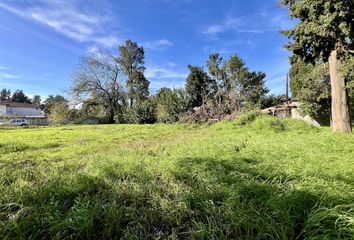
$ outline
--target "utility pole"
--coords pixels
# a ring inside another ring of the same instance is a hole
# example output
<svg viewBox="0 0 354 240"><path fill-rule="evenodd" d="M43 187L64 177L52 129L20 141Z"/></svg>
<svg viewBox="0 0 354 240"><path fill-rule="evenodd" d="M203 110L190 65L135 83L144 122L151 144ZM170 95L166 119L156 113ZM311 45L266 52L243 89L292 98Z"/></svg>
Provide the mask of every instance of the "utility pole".
<svg viewBox="0 0 354 240"><path fill-rule="evenodd" d="M286 104L289 104L289 74L287 74L286 77Z"/></svg>

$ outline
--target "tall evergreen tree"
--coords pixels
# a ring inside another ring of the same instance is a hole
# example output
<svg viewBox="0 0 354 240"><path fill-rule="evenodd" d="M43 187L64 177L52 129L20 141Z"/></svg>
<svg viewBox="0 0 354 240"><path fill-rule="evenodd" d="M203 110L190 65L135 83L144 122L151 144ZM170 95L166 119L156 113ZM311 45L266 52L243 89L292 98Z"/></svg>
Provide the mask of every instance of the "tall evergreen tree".
<svg viewBox="0 0 354 240"><path fill-rule="evenodd" d="M12 101L15 102L27 103L31 103L31 102L30 98L26 95L25 94L22 90L16 90L13 94L11 98Z"/></svg>
<svg viewBox="0 0 354 240"><path fill-rule="evenodd" d="M131 40L127 40L124 45L120 46L119 49L119 54L120 54L117 60L118 62L121 66L124 73L128 76L129 76L134 73L133 72L137 70L143 72L144 72L145 68L144 63L145 65L145 60L144 47L140 46L135 42Z"/></svg>
<svg viewBox="0 0 354 240"><path fill-rule="evenodd" d="M127 80L126 85L128 90L128 94L130 102L130 107L132 107L134 103L140 101L142 97L148 96L148 91L149 83L144 76L145 66L144 67L145 61L144 47L140 46L135 42L131 40L127 40L124 45L119 47L119 55L117 59L123 73L127 76ZM140 90L142 92L136 92Z"/></svg>
<svg viewBox="0 0 354 240"><path fill-rule="evenodd" d="M205 104L205 103L207 99L210 95L212 93L215 91L216 84L215 80L211 79L205 71L201 67L188 65L190 72L187 78L186 85L186 90L190 97L190 106L191 108L195 107L199 107Z"/></svg>
<svg viewBox="0 0 354 240"><path fill-rule="evenodd" d="M218 54L220 53L213 53L209 55L209 59L207 62L208 71L212 78L216 80L217 86L216 96L215 96L218 102L219 106L221 106L222 105L222 101L225 100L225 96L227 95L227 87L229 84L229 79L227 75L227 62L223 60L223 58Z"/></svg>
<svg viewBox="0 0 354 240"><path fill-rule="evenodd" d="M344 59L353 59L354 39L354 0L282 0L283 4L289 8L291 17L298 19L298 23L293 29L282 32L292 40L286 47L296 55L305 61L313 63L320 60L329 63L331 86L332 104L332 131L347 132L352 132L350 116L346 81L348 80L341 74L341 70Z"/></svg>
<svg viewBox="0 0 354 240"><path fill-rule="evenodd" d="M5 88L1 90L0 95L0 102L3 101L7 101L11 99L11 90L9 89L5 89Z"/></svg>
<svg viewBox="0 0 354 240"><path fill-rule="evenodd" d="M147 99L149 95L149 88L150 82L146 79L142 71L135 70L128 78L126 84L128 88L128 96L131 101L131 105L134 102L138 104Z"/></svg>

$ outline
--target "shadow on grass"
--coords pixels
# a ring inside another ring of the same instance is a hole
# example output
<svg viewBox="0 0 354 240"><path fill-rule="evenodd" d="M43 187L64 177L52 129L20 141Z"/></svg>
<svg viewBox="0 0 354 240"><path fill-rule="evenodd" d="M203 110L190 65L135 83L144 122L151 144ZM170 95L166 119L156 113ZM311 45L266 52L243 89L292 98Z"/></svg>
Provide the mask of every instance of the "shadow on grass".
<svg viewBox="0 0 354 240"><path fill-rule="evenodd" d="M43 145L33 145L27 144L21 143L23 144L13 143L8 143L6 144L0 144L0 154L6 154L22 152L27 151L32 151L41 150L58 148L62 146L61 144L57 143L50 143Z"/></svg>
<svg viewBox="0 0 354 240"><path fill-rule="evenodd" d="M9 239L122 239L293 239L301 239L321 236L322 232L317 231L314 237L305 230L324 227L339 238L345 239L349 235L340 235L333 225L314 220L308 221L311 214L319 211L320 197L310 193L293 189L291 183L292 179L282 173L265 173L259 170L257 159L217 160L213 159L189 158L176 161L176 168L165 170L171 173L168 178L159 171L153 172L141 163L127 170L120 164L101 169L101 175L91 176L82 174L55 177L34 187L24 189L18 196L16 204L2 204L0 210L0 236Z"/></svg>

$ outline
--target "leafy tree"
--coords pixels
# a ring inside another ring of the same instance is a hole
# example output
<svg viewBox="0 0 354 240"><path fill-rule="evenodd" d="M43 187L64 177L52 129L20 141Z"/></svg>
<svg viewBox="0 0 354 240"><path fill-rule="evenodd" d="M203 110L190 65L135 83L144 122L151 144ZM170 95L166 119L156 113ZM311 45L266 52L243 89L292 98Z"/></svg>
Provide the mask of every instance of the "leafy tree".
<svg viewBox="0 0 354 240"><path fill-rule="evenodd" d="M3 101L9 101L11 98L11 90L9 89L2 89L0 93L0 102Z"/></svg>
<svg viewBox="0 0 354 240"><path fill-rule="evenodd" d="M60 102L54 102L51 106L48 116L51 121L55 123L67 123L70 119L70 112L69 107L67 102L62 101Z"/></svg>
<svg viewBox="0 0 354 240"><path fill-rule="evenodd" d="M217 98L219 106L221 105L223 100L227 94L229 86L229 79L227 73L227 62L222 59L222 57L220 57L219 53L213 53L209 55L209 59L207 62L208 71L212 78L216 80L217 86L217 90L215 94L216 99Z"/></svg>
<svg viewBox="0 0 354 240"><path fill-rule="evenodd" d="M269 91L265 86L265 74L261 72L250 71L246 66L244 61L236 54L233 54L228 60L224 62L223 66L221 69L221 74L223 81L223 90L222 92L224 96L226 107L226 111L231 112L235 110L240 111L243 107L251 108L260 107L261 101Z"/></svg>
<svg viewBox="0 0 354 240"><path fill-rule="evenodd" d="M152 97L150 97L150 98L140 103L135 106L136 110L137 118L137 123L142 124L151 124L156 123L157 119L156 111L156 107L157 107L155 99Z"/></svg>
<svg viewBox="0 0 354 240"><path fill-rule="evenodd" d="M54 105L59 105L63 103L66 104L68 104L68 100L64 97L60 95L49 95L45 100L43 103L44 107L44 111L47 116L51 113L51 109L52 109Z"/></svg>
<svg viewBox="0 0 354 240"><path fill-rule="evenodd" d="M126 109L125 110L123 114L123 122L125 123L138 124L151 124L155 123L157 119L156 112L156 102L154 97L149 97L149 98L142 102Z"/></svg>
<svg viewBox="0 0 354 240"><path fill-rule="evenodd" d="M187 78L186 86L186 90L190 97L190 104L189 104L191 108L203 106L206 102L206 101L215 90L216 86L216 82L210 78L206 72L201 67L188 65L190 72Z"/></svg>
<svg viewBox="0 0 354 240"><path fill-rule="evenodd" d="M331 94L330 89L330 78L329 73L328 64L324 63L318 63L315 65L298 60L297 62L293 63L290 72L290 88L291 86L292 97L298 100L302 103L302 111L307 114L314 118L323 125L329 125L330 121Z"/></svg>
<svg viewBox="0 0 354 240"><path fill-rule="evenodd" d="M281 103L284 98L285 100L286 96L284 95L267 95L263 97L262 97L260 101L260 107L261 109L268 108L274 106L275 106Z"/></svg>
<svg viewBox="0 0 354 240"><path fill-rule="evenodd" d="M83 120L89 117L95 117L99 118L102 122L105 122L106 112L106 110L101 102L102 98L98 96L98 94L94 91L92 92L91 92L89 97L83 101L79 112L80 117Z"/></svg>
<svg viewBox="0 0 354 240"><path fill-rule="evenodd" d="M254 72L247 72L247 73L243 82L242 81L241 90L241 95L248 108L252 108L256 107L259 108L261 103L262 98L269 92L269 89L265 87L265 77L266 77L265 73L261 72L257 72L253 71Z"/></svg>
<svg viewBox="0 0 354 240"><path fill-rule="evenodd" d="M39 107L40 105L41 107L41 97L39 95L35 95L32 99L32 103Z"/></svg>
<svg viewBox="0 0 354 240"><path fill-rule="evenodd" d="M187 111L189 100L188 95L185 89L181 88L169 89L171 88L160 88L155 96L157 104L157 121L161 123L173 123L178 121L181 114Z"/></svg>
<svg viewBox="0 0 354 240"><path fill-rule="evenodd" d="M75 99L78 99L84 101L93 93L95 93L100 102L106 111L108 122L113 123L116 115L121 114L121 109L124 103L123 88L123 84L121 84L119 80L120 74L120 68L115 58L109 54L103 52L87 57L83 57L80 65L77 69L74 75L74 82L71 88L71 92Z"/></svg>
<svg viewBox="0 0 354 240"><path fill-rule="evenodd" d="M292 40L287 46L288 49L306 62L316 63L321 60L329 63L332 101L331 105L332 121L332 127L333 131L348 132L352 132L349 110L347 87L346 83L348 80L340 71L344 65L349 72L354 69L343 64L344 60L353 59L354 39L354 29L353 25L354 13L354 1L350 0L282 0L283 4L289 8L291 17L298 19L298 23L293 29L282 32Z"/></svg>

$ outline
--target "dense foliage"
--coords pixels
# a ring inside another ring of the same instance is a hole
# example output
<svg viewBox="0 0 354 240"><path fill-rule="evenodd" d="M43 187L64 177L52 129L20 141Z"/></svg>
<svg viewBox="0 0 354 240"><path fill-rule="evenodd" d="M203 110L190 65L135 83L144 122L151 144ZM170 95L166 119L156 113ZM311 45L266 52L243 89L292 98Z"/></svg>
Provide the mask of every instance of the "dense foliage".
<svg viewBox="0 0 354 240"><path fill-rule="evenodd" d="M350 104L348 96L347 87L351 86L354 64L354 2L350 0L282 0L283 4L289 7L290 16L299 20L293 29L282 31L291 41L286 47L294 53L294 59L300 59L307 63L318 64L318 62L329 63L329 69L331 84L331 101L332 127L334 131L347 132L351 132L350 112L349 109Z"/></svg>

